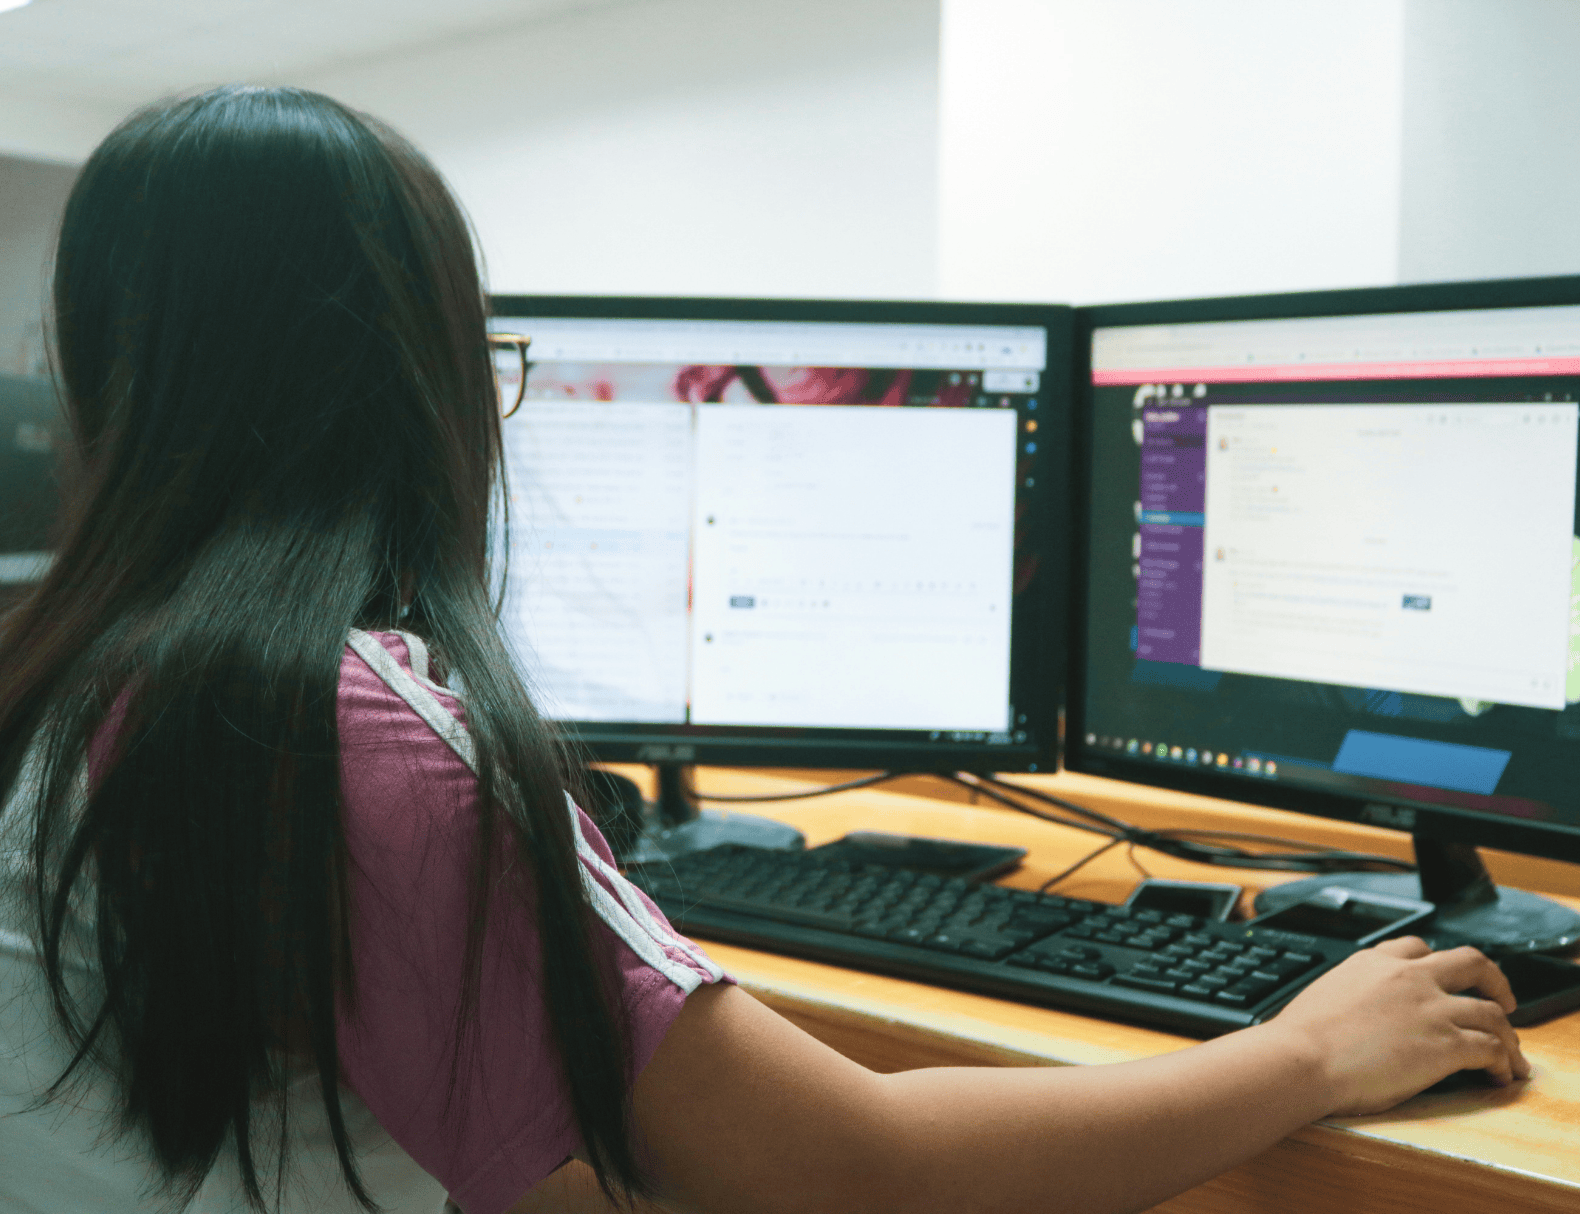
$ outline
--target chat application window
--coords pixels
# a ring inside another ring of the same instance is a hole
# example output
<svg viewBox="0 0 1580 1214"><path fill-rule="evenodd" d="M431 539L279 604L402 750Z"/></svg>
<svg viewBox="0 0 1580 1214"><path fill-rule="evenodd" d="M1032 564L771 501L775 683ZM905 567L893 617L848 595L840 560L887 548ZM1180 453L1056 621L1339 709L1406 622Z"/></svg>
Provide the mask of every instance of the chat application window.
<svg viewBox="0 0 1580 1214"><path fill-rule="evenodd" d="M1562 710L1569 645L1578 407L1573 403L1548 403L1233 405L1205 409L1205 497L1201 535L1200 666L1212 670Z"/></svg>
<svg viewBox="0 0 1580 1214"><path fill-rule="evenodd" d="M792 409L705 403L697 409L697 485L693 515L694 567L692 721L702 723L1007 731L1017 414L1011 409L842 407Z"/></svg>

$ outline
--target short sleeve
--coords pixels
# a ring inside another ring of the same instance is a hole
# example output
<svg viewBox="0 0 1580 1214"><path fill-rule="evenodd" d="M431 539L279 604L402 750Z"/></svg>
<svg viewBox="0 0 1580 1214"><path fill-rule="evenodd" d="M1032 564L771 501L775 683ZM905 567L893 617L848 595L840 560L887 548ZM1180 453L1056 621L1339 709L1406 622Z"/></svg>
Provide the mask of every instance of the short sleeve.
<svg viewBox="0 0 1580 1214"><path fill-rule="evenodd" d="M426 658L398 634L367 634L381 647L370 663L349 647L343 660L338 711L350 889L355 997L343 1008L338 1035L343 1077L397 1143L444 1186L467 1214L500 1214L581 1146L543 1003L539 930L523 900L496 895L485 932L478 1006L466 1025L468 1047L457 1070L453 1058L460 1006L478 782L467 760L470 740L450 722L465 722L461 702L425 677ZM566 812L573 816L583 879L596 914L593 945L612 959L637 1074L645 1067L692 989L724 977L701 949L675 932L655 906L619 874L606 843L587 816L567 801ZM435 706L447 716L434 723Z"/></svg>

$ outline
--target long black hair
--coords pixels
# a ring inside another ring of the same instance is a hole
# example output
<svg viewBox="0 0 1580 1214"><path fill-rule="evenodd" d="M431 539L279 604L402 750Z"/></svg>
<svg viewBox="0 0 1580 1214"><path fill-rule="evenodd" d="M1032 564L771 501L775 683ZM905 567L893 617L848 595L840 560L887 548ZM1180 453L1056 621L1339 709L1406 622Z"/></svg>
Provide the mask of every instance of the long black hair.
<svg viewBox="0 0 1580 1214"><path fill-rule="evenodd" d="M348 629L402 626L424 636L462 688L481 781L457 1065L477 995L484 922L492 897L531 897L542 937L543 997L587 1154L610 1195L645 1192L629 1140L630 1054L606 959L596 953L563 790L567 766L550 728L535 712L500 637L489 524L502 504L502 444L482 289L468 224L435 169L394 131L323 96L295 89L230 87L148 108L120 125L86 162L64 210L54 282L56 362L75 442L55 562L38 589L0 625L0 794L36 780L31 892L54 1011L76 1050L54 1093L89 1059L111 1060L120 1084L122 1129L146 1134L173 1194L188 1200L231 1141L249 1202L263 1207L261 1116L285 1117L286 1058L293 1052L314 1062L345 1182L366 1206L339 1100L335 1017L353 992L336 713L338 678ZM87 948L102 974L102 995L84 1005L63 976L78 907L90 906ZM86 748L118 703L126 718L90 792L79 787Z"/></svg>

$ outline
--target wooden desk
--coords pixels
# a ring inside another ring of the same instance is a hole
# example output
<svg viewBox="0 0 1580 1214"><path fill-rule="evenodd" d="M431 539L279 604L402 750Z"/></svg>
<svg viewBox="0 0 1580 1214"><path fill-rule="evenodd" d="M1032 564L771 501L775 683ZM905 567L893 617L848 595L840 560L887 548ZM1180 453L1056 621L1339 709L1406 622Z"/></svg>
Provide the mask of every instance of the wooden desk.
<svg viewBox="0 0 1580 1214"><path fill-rule="evenodd" d="M1169 1214L1283 1214L1343 1210L1347 1214L1580 1211L1580 1013L1522 1030L1522 1042L1535 1070L1532 1080L1515 1088L1419 1097L1384 1115L1326 1121L1307 1128L1245 1165L1156 1208ZM1122 1061L1182 1048L1192 1041L1172 1034L710 942L706 949L749 991L815 1036L872 1069L885 1072L938 1065L1070 1065ZM1031 849L1026 864L1002 883L1031 889L1101 842L1094 837L1000 809L967 805L969 794L934 780L915 778L895 786L746 808L795 824L813 846L859 828L1020 844ZM1021 780L1142 825L1210 825L1408 856L1408 837L1395 833L1066 774ZM1580 906L1580 868L1489 852L1488 867L1505 883L1551 893ZM1140 876L1118 848L1060 886L1061 893L1118 902ZM785 791L849 773L766 773L703 769L698 787L721 794ZM1230 880L1256 889L1289 877L1244 870L1209 869L1145 852L1136 857L1151 875Z"/></svg>

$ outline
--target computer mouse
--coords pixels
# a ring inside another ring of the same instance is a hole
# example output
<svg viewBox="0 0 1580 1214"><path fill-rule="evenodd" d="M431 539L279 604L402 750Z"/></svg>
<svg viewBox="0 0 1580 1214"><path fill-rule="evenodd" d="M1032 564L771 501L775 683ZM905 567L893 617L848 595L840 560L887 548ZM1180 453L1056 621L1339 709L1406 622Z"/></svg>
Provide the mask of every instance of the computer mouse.
<svg viewBox="0 0 1580 1214"><path fill-rule="evenodd" d="M1468 1069L1454 1072L1423 1090L1422 1094L1441 1094L1488 1089L1497 1087L1490 1073L1484 1069Z"/></svg>

